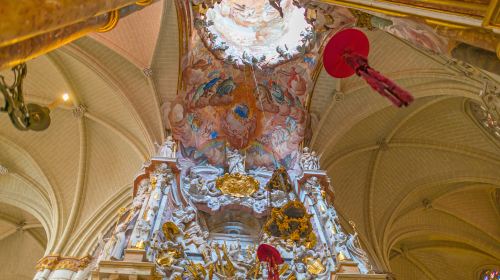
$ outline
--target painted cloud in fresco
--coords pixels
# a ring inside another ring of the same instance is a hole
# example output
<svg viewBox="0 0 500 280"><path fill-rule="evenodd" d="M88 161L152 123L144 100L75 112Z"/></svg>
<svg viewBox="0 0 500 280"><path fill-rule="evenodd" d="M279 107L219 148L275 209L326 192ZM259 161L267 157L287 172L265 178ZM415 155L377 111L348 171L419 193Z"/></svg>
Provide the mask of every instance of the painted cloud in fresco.
<svg viewBox="0 0 500 280"><path fill-rule="evenodd" d="M318 6L313 14L309 12L308 23L303 16L304 26L310 26L314 33L307 43L307 47L301 46L296 50L299 55L289 56L287 60L272 65L266 62L264 67L239 63L220 53L225 50L211 46L207 38L212 35L200 20L206 21L204 6L198 6L202 3L198 1L191 6L186 7L186 2L178 2L191 17L188 23L195 28L187 42L189 52L184 54L181 62L182 74L180 90L177 99L172 103L169 118L174 138L180 142L181 157L197 163L204 162L221 167L225 161L225 145L238 149L246 154L246 167L272 167L279 165L294 169L297 164L298 148L305 135L308 116L306 105L310 93L314 85L313 76L322 67L318 62L320 45L335 31L345 26L352 25L354 19L346 9L329 6ZM265 4L269 0L262 0L260 4L253 0L229 0L223 8L224 13L231 16L231 24L238 22L247 28L257 21L258 29L267 32L255 32L255 42L269 42L282 31L292 27L286 25L288 21L282 21L279 13L269 9ZM244 41L239 45L233 41L234 49L243 50ZM289 9L308 14L304 9L294 9L287 6L285 12ZM245 18L240 21L234 15L245 14ZM249 57L260 56L247 52ZM216 28L222 29L223 20ZM245 38L252 34L247 33Z"/></svg>

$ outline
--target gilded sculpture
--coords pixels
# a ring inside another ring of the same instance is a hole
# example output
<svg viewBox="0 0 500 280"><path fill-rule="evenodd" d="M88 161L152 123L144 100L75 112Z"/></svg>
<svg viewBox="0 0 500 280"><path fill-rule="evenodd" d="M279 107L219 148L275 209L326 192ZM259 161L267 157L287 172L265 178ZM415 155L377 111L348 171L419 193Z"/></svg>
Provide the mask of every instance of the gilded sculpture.
<svg viewBox="0 0 500 280"><path fill-rule="evenodd" d="M217 179L216 184L217 189L221 191L224 194L233 196L238 197L247 197L253 195L259 188L259 183L256 179L251 176L246 175L238 173L232 174L227 174L227 173Z"/></svg>

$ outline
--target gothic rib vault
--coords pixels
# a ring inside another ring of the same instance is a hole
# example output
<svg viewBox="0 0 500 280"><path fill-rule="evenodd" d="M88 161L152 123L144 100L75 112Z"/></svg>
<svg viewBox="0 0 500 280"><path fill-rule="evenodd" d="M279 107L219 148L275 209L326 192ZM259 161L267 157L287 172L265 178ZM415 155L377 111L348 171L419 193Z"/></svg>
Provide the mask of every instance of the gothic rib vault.
<svg viewBox="0 0 500 280"><path fill-rule="evenodd" d="M467 102L480 102L481 83L461 73L461 68L440 57L423 52L382 31L367 32L372 43L371 63L414 94L416 101L411 107L398 110L370 90L357 77L341 80L332 79L321 71L312 95L311 106L313 133L308 143L322 155L321 162L331 178L336 197L335 205L346 227L348 220L354 220L358 226L363 244L379 270L393 273L397 279L472 279L485 267L500 264L500 228L499 189L500 141L489 134L471 115ZM112 223L119 208L129 205L132 180L142 163L155 153L154 142L162 142L169 105L177 93L179 50L177 20L177 14L173 1L160 1L142 12L129 16L112 32L83 38L49 54L30 61L26 90L28 99L47 105L60 92L71 92L75 104L55 110L50 130L42 133L16 131L3 115L0 119L0 164L8 169L8 173L0 175L0 248L8 248L0 252L0 273L10 279L32 279L36 260L49 252L69 256L85 256L97 246L97 236Z"/></svg>

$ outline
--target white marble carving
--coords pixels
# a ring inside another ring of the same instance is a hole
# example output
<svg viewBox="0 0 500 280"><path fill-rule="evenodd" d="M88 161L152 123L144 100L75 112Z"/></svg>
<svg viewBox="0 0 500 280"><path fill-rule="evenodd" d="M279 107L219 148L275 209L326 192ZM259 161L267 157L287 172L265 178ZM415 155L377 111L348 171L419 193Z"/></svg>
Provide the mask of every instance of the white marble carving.
<svg viewBox="0 0 500 280"><path fill-rule="evenodd" d="M317 156L315 151L310 152L309 148L308 147L304 147L299 159L300 165L303 170L320 170L319 159L319 157Z"/></svg>
<svg viewBox="0 0 500 280"><path fill-rule="evenodd" d="M126 244L126 237L127 223L122 223L117 226L116 232L113 235L112 240L114 240L114 245L110 253L110 258L115 260L119 260L122 258Z"/></svg>
<svg viewBox="0 0 500 280"><path fill-rule="evenodd" d="M176 158L176 144L172 137L173 136L167 136L166 140L164 142L161 146L157 144L156 144L158 152L157 151L157 155L158 157L171 158Z"/></svg>
<svg viewBox="0 0 500 280"><path fill-rule="evenodd" d="M354 234L349 234L346 244L348 250L353 260L357 262L359 268L362 273L368 273L369 263L369 259L365 251L363 250L359 241L358 232L357 232L355 224L351 221L349 222L353 228L354 232Z"/></svg>
<svg viewBox="0 0 500 280"><path fill-rule="evenodd" d="M217 211L223 207L229 205L241 205L250 208L256 213L262 213L266 210L268 205L267 198L267 194L264 187L271 175L271 172L262 170L257 172L251 170L249 173L261 183L259 190L249 197L236 197L229 195L224 195L216 188L215 183L218 177L222 175L223 170L212 166L199 166L191 169L190 173L185 176L183 182L183 189L185 196L189 198L192 202L204 204L213 211ZM280 205L284 204L288 199L284 193L282 193L283 199L280 199L278 203Z"/></svg>
<svg viewBox="0 0 500 280"><path fill-rule="evenodd" d="M231 150L230 148L226 148L226 155L228 166L228 170L230 174L238 173L242 174L246 174L245 169L244 160L245 162L245 156L242 156L237 149Z"/></svg>

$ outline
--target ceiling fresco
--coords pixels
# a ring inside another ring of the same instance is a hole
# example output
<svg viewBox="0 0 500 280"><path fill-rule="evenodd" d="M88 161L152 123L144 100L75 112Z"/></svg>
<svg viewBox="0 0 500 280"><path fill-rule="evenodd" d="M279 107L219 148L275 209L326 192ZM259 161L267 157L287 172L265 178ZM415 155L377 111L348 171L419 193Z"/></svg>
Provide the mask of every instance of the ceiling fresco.
<svg viewBox="0 0 500 280"><path fill-rule="evenodd" d="M314 39L313 26L306 21L304 14L305 10L294 5L291 0L282 1L281 6L274 7L267 1L226 0L207 10L206 15L195 20L201 26L197 28L206 45L213 50L222 50L214 53L225 60L233 60L235 64L254 63L258 67L272 66L296 56L305 50Z"/></svg>
<svg viewBox="0 0 500 280"><path fill-rule="evenodd" d="M305 135L308 118L307 102L314 85L316 76L321 67L320 59L322 43L337 30L353 25L355 19L347 9L325 5L304 9L299 4L287 1L280 7L270 6L269 1L234 0L209 3L192 0L177 3L184 16L185 26L195 27L186 39L187 47L181 61L182 74L178 95L171 108L169 118L174 138L180 142L180 157L192 163L204 162L221 167L226 158L226 148L237 149L245 154L247 168L262 167L272 168L283 165L290 169L297 167L298 148ZM296 34L290 30L295 29L299 24L304 30ZM214 24L211 19L217 19L218 23ZM283 20L280 14L280 8L283 13Z"/></svg>

